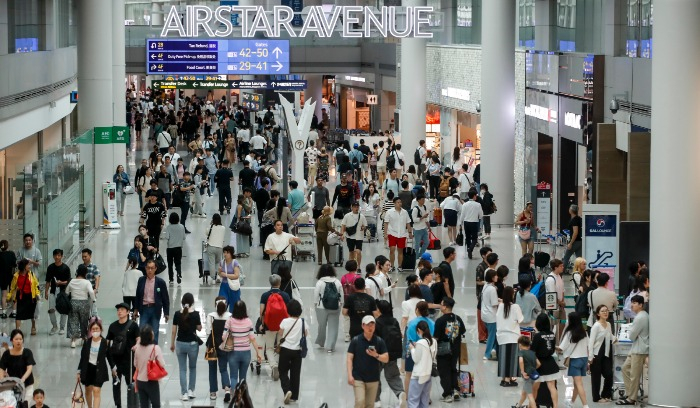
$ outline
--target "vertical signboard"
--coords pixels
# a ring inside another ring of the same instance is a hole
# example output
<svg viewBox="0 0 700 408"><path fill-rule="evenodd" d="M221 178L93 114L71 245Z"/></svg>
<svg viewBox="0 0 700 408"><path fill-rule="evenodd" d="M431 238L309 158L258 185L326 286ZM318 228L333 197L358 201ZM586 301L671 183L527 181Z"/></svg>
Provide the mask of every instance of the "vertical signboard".
<svg viewBox="0 0 700 408"><path fill-rule="evenodd" d="M116 189L116 183L110 182L103 182L103 228L110 229L119 229L120 227L117 216Z"/></svg>
<svg viewBox="0 0 700 408"><path fill-rule="evenodd" d="M543 234L549 234L551 231L551 184L544 182L540 182L537 186L536 209L536 225L541 229Z"/></svg>
<svg viewBox="0 0 700 408"><path fill-rule="evenodd" d="M303 10L304 4L303 0L282 0L282 5L292 8L293 12L295 13L291 23L293 27L303 27L303 20L300 14Z"/></svg>
<svg viewBox="0 0 700 408"><path fill-rule="evenodd" d="M583 254L588 264L588 268L597 270L603 273L607 273L610 277L607 287L612 290L619 286L619 276L617 272L619 267L619 205L601 204L585 204L583 210Z"/></svg>

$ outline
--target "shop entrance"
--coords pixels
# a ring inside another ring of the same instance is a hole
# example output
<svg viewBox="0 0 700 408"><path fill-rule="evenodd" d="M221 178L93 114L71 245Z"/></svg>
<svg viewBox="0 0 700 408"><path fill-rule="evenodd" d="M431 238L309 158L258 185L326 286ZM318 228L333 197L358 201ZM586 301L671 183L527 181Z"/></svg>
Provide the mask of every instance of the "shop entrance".
<svg viewBox="0 0 700 408"><path fill-rule="evenodd" d="M560 228L565 228L569 221L570 217L568 210L571 204L578 204L577 174L578 152L578 143L560 136L559 156L560 154L559 185L559 220Z"/></svg>

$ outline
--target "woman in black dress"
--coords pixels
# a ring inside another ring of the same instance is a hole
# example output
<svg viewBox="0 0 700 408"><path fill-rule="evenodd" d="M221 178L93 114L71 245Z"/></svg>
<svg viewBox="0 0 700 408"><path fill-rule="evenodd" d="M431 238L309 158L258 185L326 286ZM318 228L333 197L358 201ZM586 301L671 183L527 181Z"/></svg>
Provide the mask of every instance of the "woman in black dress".
<svg viewBox="0 0 700 408"><path fill-rule="evenodd" d="M535 354L541 365L537 370L541 377L533 384L533 393L538 404L552 406L556 408L558 405L558 393L556 384L557 379L561 377L559 373L559 367L554 358L556 338L554 334L551 330L549 318L546 314L541 314L537 317L535 326L537 330L532 339L531 349ZM546 385L543 390L539 390L544 382ZM538 390L543 394L538 397Z"/></svg>
<svg viewBox="0 0 700 408"><path fill-rule="evenodd" d="M90 337L84 341L81 352L80 363L79 361L77 378L85 387L85 394L88 408L99 408L101 400L101 389L103 384L109 380L109 372L116 373L116 367L111 355L108 351L109 347L109 342L102 335L102 326L99 320L95 319L89 324L88 331Z"/></svg>
<svg viewBox="0 0 700 408"><path fill-rule="evenodd" d="M7 306L7 293L14 274L14 269L16 268L17 260L14 252L8 250L9 244L7 240L0 240L0 288L2 291L2 307L0 310L0 319L6 319L7 315L5 311Z"/></svg>
<svg viewBox="0 0 700 408"><path fill-rule="evenodd" d="M0 358L0 378L11 377L19 378L23 383L25 387L25 402L33 397L34 383L33 368L36 363L30 350L23 347L24 341L24 334L20 329L14 329L10 335L10 340L13 348L9 349L9 345L3 344L6 350Z"/></svg>

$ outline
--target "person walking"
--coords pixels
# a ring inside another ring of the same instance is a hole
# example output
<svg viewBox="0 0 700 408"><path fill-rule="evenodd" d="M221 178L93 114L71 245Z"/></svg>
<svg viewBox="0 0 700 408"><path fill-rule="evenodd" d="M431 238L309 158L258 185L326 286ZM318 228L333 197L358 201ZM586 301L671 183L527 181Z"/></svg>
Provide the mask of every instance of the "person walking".
<svg viewBox="0 0 700 408"><path fill-rule="evenodd" d="M86 265L79 265L76 271L76 277L70 281L65 292L71 297L71 310L68 318L66 336L71 339L71 348L75 348L77 339L83 339L87 337L87 329L88 323L91 313L91 305L95 300L95 296L93 288L91 284L86 278L88 272Z"/></svg>
<svg viewBox="0 0 700 408"><path fill-rule="evenodd" d="M391 303L386 300L380 300L376 302L379 314L376 318L376 326L375 333L385 342L389 356L389 361L385 364L381 366L380 371L384 372L385 379L391 390L397 398L401 408L406 408L407 395L405 392L403 383L398 365L398 360L402 358L404 350L400 324L397 319L393 317ZM375 403L380 403L381 391L381 381L378 381L378 385Z"/></svg>
<svg viewBox="0 0 700 408"><path fill-rule="evenodd" d="M221 215L218 213L214 213L210 225L205 236L207 259L209 263L209 270L211 275L218 270L218 266L223 256L223 251L226 229L222 224ZM218 284L221 280L217 278L216 280Z"/></svg>
<svg viewBox="0 0 700 408"><path fill-rule="evenodd" d="M335 270L329 262L320 266L317 273L314 291L315 306L318 324L318 332L315 342L320 348L325 348L328 353L334 352L338 334L340 312L343 306L342 286L339 280L337 279Z"/></svg>
<svg viewBox="0 0 700 408"><path fill-rule="evenodd" d="M126 198L126 194L124 191L125 186L130 186L129 175L125 171L123 165L118 165L115 173L113 176L113 181L116 186L116 195L117 207L118 215L123 216L124 206Z"/></svg>
<svg viewBox="0 0 700 408"><path fill-rule="evenodd" d="M146 324L141 328L139 336L139 341L135 347L134 356L134 366L136 370L136 380L139 399L139 406L143 408L160 408L161 404L160 397L160 388L158 380L149 380L148 375L148 363L153 360L158 362L161 367L165 367L165 362L161 348L155 342L155 335L151 326Z"/></svg>
<svg viewBox="0 0 700 408"><path fill-rule="evenodd" d="M231 363L229 355L230 351L226 351L221 348L225 325L227 321L231 316L226 301L224 297L218 296L215 300L215 311L208 314L206 327L208 331L205 346L207 350L214 349L215 353L214 359L207 358L209 369L209 382L210 400L217 400L217 366L221 377L221 383L225 393L224 403L230 402L231 396L231 386L229 372L229 367Z"/></svg>
<svg viewBox="0 0 700 408"><path fill-rule="evenodd" d="M6 313L8 309L7 298L9 287L14 275L14 269L16 268L17 260L15 252L9 250L9 242L4 239L0 241L0 289L2 290L2 294L0 313L0 319L5 319L8 317Z"/></svg>
<svg viewBox="0 0 700 408"><path fill-rule="evenodd" d="M461 224L459 221L462 204L460 200L459 195L455 193L443 200L439 205L443 212L444 218L444 226L447 227L448 235L449 245L456 245L456 238L458 234L458 224L461 228Z"/></svg>
<svg viewBox="0 0 700 408"><path fill-rule="evenodd" d="M168 268L169 283L172 285L174 282L174 277L176 276L178 285L182 282L182 272L181 268L182 260L182 248L184 243L186 231L184 225L180 223L180 218L178 214L174 212L169 215L169 224L163 231L160 238L166 241L166 252ZM173 269L173 264L174 263L175 269Z"/></svg>
<svg viewBox="0 0 700 408"><path fill-rule="evenodd" d="M403 250L406 246L407 239L413 239L413 230L408 212L402 208L402 203L400 198L396 197L393 200L394 207L385 212L384 219L384 240L390 251L390 260L392 267L392 271L395 271L394 262L398 254L398 269L401 270L403 263Z"/></svg>
<svg viewBox="0 0 700 408"><path fill-rule="evenodd" d="M53 251L54 264L48 265L46 279L46 286L44 291L45 299L49 301L49 317L52 324L52 328L49 334L53 335L57 333L64 335L68 314L60 314L60 325L56 317L56 297L57 291L64 293L71 278L70 268L62 262L63 256L63 250L58 248Z"/></svg>
<svg viewBox="0 0 700 408"><path fill-rule="evenodd" d="M199 312L194 309L194 298L192 294L188 292L183 295L181 301L182 309L174 312L170 351L176 353L178 362L181 397L181 401L188 401L195 398L194 390L196 383L196 365L199 348L199 341L196 332L202 329ZM189 381L187 374L189 367Z"/></svg>
<svg viewBox="0 0 700 408"><path fill-rule="evenodd" d="M523 321L522 311L518 305L514 303L514 291L512 287L508 286L504 288L502 301L498 306L496 314L496 334L498 346L498 376L502 378L501 387L518 386L515 380L519 375L518 347L517 345L520 334L520 328L519 324Z"/></svg>
<svg viewBox="0 0 700 408"><path fill-rule="evenodd" d="M469 200L462 205L459 217L459 225L464 227L464 241L469 259L473 259L473 250L477 243L479 230L479 224L484 215L482 207L477 201L477 193L471 189L468 194Z"/></svg>
<svg viewBox="0 0 700 408"><path fill-rule="evenodd" d="M416 331L419 338L416 342L409 343L409 347L411 356L415 363L412 376L410 382L408 397L408 408L428 408L430 403L430 391L432 383L431 375L433 363L435 362L437 351L437 342L432 338L431 331L428 325L425 321L419 321L416 327Z"/></svg>
<svg viewBox="0 0 700 408"><path fill-rule="evenodd" d="M373 408L375 404L375 399L380 379L381 365L389 362L389 355L387 347L383 339L375 335L376 323L374 316L368 315L362 318L362 333L352 338L348 347L346 366L349 385L353 387L354 393L354 408Z"/></svg>
<svg viewBox="0 0 700 408"><path fill-rule="evenodd" d="M229 245L222 248L223 258L218 265L218 277L221 281L218 295L226 299L226 302L229 306L229 311L233 313L234 306L241 297L240 285L241 270L241 266L235 258L234 260L234 248Z"/></svg>
<svg viewBox="0 0 700 408"><path fill-rule="evenodd" d="M161 310L164 315L166 324L168 322L170 309L169 296L166 284L164 280L156 276L157 267L154 260L150 259L146 263L146 275L141 277L138 282L136 294L136 304L134 314L134 318L141 317L139 321L139 327L142 328L148 325L153 329L154 341L157 345L158 337L158 331L161 315Z"/></svg>
<svg viewBox="0 0 700 408"><path fill-rule="evenodd" d="M299 395L300 375L303 356L301 344L302 340L308 335L308 329L305 324L305 320L299 317L303 311L300 303L292 298L287 307L289 317L285 318L280 324L280 330L278 335L280 339L279 363L280 383L284 396L284 403L297 402Z"/></svg>
<svg viewBox="0 0 700 408"><path fill-rule="evenodd" d="M332 217L333 209L329 206L324 206L320 216L316 220L315 226L316 232L316 241L317 247L318 265L323 265L323 259L324 253L327 263L331 264L330 255L330 246L328 242L328 236L331 232L339 235L333 227L333 222Z"/></svg>
<svg viewBox="0 0 700 408"><path fill-rule="evenodd" d="M413 224L414 244L413 244L418 260L425 253L429 244L429 233L432 231L428 223L430 215L426 205L425 204L426 198L424 193L420 193L416 195L415 200L416 204L410 210Z"/></svg>
<svg viewBox="0 0 700 408"><path fill-rule="evenodd" d="M136 345L139 334L138 325L129 318L130 309L130 305L122 302L116 305L117 320L110 324L106 337L109 342L109 353L113 359L114 367L112 372L113 376L113 397L116 407L121 408L121 381L123 380L129 391L133 389L133 354L132 349ZM131 401L127 401L127 406L132 407Z"/></svg>
<svg viewBox="0 0 700 408"><path fill-rule="evenodd" d="M447 403L460 400L459 391L458 366L460 357L461 339L466 332L466 327L463 321L458 315L453 313L455 302L452 298L446 297L441 300L441 308L442 316L437 319L435 323L435 340L437 343L437 366L440 378L440 383L443 390L441 401Z"/></svg>
<svg viewBox="0 0 700 408"><path fill-rule="evenodd" d="M597 317L597 321L590 330L589 343L588 347L589 353L588 359L591 373L591 389L593 402L598 403L604 403L611 402L613 397L613 372L612 345L618 340L613 335L611 329L611 325L607 322L609 311L606 305L599 305L596 309L595 313ZM604 379L603 387L601 391L601 375Z"/></svg>
<svg viewBox="0 0 700 408"><path fill-rule="evenodd" d="M287 306L291 299L288 294L280 290L281 278L278 274L272 274L269 278L271 289L261 295L260 302L260 316L261 326L256 327L256 331L263 334L263 343L261 346L268 351L268 359L271 371L271 376L274 382L279 379L279 371L278 367L279 357L275 347L277 343L279 331L279 326L284 317L288 316ZM269 354L270 349L273 355Z"/></svg>
<svg viewBox="0 0 700 408"><path fill-rule="evenodd" d="M236 249L239 257L248 257L250 253L250 245L251 239L250 235L244 235L242 231L234 230L236 225L240 223L251 225L251 214L246 209L244 203L245 198L243 194L239 194L237 197L236 207L234 211L235 216L233 218L231 224L231 230L235 232Z"/></svg>
<svg viewBox="0 0 700 408"><path fill-rule="evenodd" d="M256 341L254 333L253 324L248 316L246 303L239 300L234 306L230 318L226 321L222 338L223 348L228 352L229 372L230 376L229 381L230 386L235 386L246 379L247 372L251 359L251 345L253 346L256 355L256 359L258 366L262 361L262 356L259 350L261 349ZM228 338L232 338L231 342Z"/></svg>
<svg viewBox="0 0 700 408"><path fill-rule="evenodd" d="M85 395L88 408L99 408L101 401L101 389L103 384L109 380L109 376L110 370L116 378L117 370L112 355L109 351L109 342L102 335L103 330L101 322L96 318L90 324L88 330L90 334L90 338L85 341L82 347L79 361L77 378L85 387Z"/></svg>
<svg viewBox="0 0 700 408"><path fill-rule="evenodd" d="M364 232L368 225L367 221L364 215L359 212L360 203L356 201L354 201L351 206L351 212L344 215L341 226L340 236L341 240L346 240L348 248L348 259L357 261L359 266L362 264L362 246L364 239Z"/></svg>
<svg viewBox="0 0 700 408"><path fill-rule="evenodd" d="M533 205L531 202L527 202L523 211L518 216L516 219L515 224L518 228L518 237L522 251L522 255L528 253L533 254L534 248L534 243L536 238L535 234L541 230L534 224Z"/></svg>
<svg viewBox="0 0 700 408"><path fill-rule="evenodd" d="M568 314L568 324L561 339L560 348L565 361L565 366L568 366L567 376L573 377L573 393L568 406L573 406L579 396L584 408L588 408L586 393L583 384L583 377L585 377L589 367L588 356L589 358L589 340L581 318L577 313L573 312Z"/></svg>
<svg viewBox="0 0 700 408"><path fill-rule="evenodd" d="M31 320L32 325L31 332L32 336L37 334L36 327L35 313L40 295L39 284L35 274L32 271L29 259L21 259L17 265L18 270L15 274L10 285L10 290L8 296L8 302L16 302L15 328L20 329L22 321Z"/></svg>
<svg viewBox="0 0 700 408"><path fill-rule="evenodd" d="M25 400L31 399L34 389L34 378L33 371L36 364L31 350L24 347L24 333L19 329L14 329L10 334L9 338L11 343L11 348L5 350L0 358L0 378L11 377L19 378L23 384L25 393L24 396Z"/></svg>

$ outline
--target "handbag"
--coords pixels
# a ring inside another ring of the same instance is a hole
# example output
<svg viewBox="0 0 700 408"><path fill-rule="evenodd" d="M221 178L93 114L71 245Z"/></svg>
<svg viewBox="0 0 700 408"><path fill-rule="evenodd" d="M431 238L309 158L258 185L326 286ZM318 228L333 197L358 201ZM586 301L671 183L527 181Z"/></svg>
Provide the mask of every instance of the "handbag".
<svg viewBox="0 0 700 408"><path fill-rule="evenodd" d="M429 242L428 249L434 250L441 249L441 242L434 234L431 229L429 233Z"/></svg>
<svg viewBox="0 0 700 408"><path fill-rule="evenodd" d="M79 380L78 380L74 388L71 399L71 404L72 408L74 408L83 407L85 402L83 389L81 384Z"/></svg>
<svg viewBox="0 0 700 408"><path fill-rule="evenodd" d="M211 337L211 347L207 347L207 348L204 355L205 360L210 361L217 361L218 359L217 350L216 352L214 337L214 331L212 326Z"/></svg>
<svg viewBox="0 0 700 408"><path fill-rule="evenodd" d="M300 292L299 288L295 281L293 279L289 281L287 285L283 291L286 291L286 288L290 285L291 285L292 293L292 299L296 300L299 302L303 310L303 303Z"/></svg>
<svg viewBox="0 0 700 408"><path fill-rule="evenodd" d="M149 381L158 381L162 379L168 375L168 374L164 367L162 367L159 361L155 357L155 346L154 344L151 354L147 363L147 375Z"/></svg>
<svg viewBox="0 0 700 408"><path fill-rule="evenodd" d="M226 341L222 343L219 347L219 349L226 352L230 352L234 351L235 345L235 341L234 337L230 332L226 339Z"/></svg>
<svg viewBox="0 0 700 408"><path fill-rule="evenodd" d="M518 235L520 239L525 241L530 240L531 236L531 232L530 228L524 228L520 227L518 231Z"/></svg>
<svg viewBox="0 0 700 408"><path fill-rule="evenodd" d="M361 214L358 214L358 219L356 223L353 227L346 227L346 234L349 236L353 236L356 234L359 223L361 218Z"/></svg>
<svg viewBox="0 0 700 408"><path fill-rule="evenodd" d="M451 355L451 344L448 340L447 342L438 342L437 351L437 356L440 356Z"/></svg>
<svg viewBox="0 0 700 408"><path fill-rule="evenodd" d="M279 268L284 265L290 268L291 271L293 262L290 260L286 260L284 254L289 246L288 244L277 256L276 258L271 261L271 274L277 274Z"/></svg>
<svg viewBox="0 0 700 408"><path fill-rule="evenodd" d="M240 280L238 279L233 279L227 278L227 282L230 289L231 290L236 291L240 290L241 286ZM240 269L240 265L234 260L233 268L234 266L234 269L237 265ZM225 261L222 261L224 268L226 268L226 266Z"/></svg>
<svg viewBox="0 0 700 408"><path fill-rule="evenodd" d="M239 220L235 225L234 230L237 234L245 236L251 236L253 232L252 228L249 222L245 220Z"/></svg>
<svg viewBox="0 0 700 408"><path fill-rule="evenodd" d="M122 192L125 194L130 195L135 193L135 191L134 187L129 184L124 187L123 186Z"/></svg>
<svg viewBox="0 0 700 408"><path fill-rule="evenodd" d="M437 352L436 350L436 355L432 355L432 352L431 355L432 360L431 371L431 377L438 377L439 375L439 371L438 371L436 359Z"/></svg>
<svg viewBox="0 0 700 408"><path fill-rule="evenodd" d="M165 261L162 256L159 253L155 253L154 258L155 263L156 261L157 269L156 274L160 274L161 273L167 269L167 265Z"/></svg>
<svg viewBox="0 0 700 408"><path fill-rule="evenodd" d="M280 354L281 348L282 343L284 342L286 338L292 330L298 321L299 320L298 318L290 328L288 332L275 344L274 349L275 353Z"/></svg>
<svg viewBox="0 0 700 408"><path fill-rule="evenodd" d="M305 333L305 322L303 318L302 319L302 335L300 341L301 357L304 358L307 356L308 350L307 341Z"/></svg>
<svg viewBox="0 0 700 408"><path fill-rule="evenodd" d="M332 246L338 244L339 242L339 236L334 232L329 232L326 240L328 244L328 245Z"/></svg>
<svg viewBox="0 0 700 408"><path fill-rule="evenodd" d="M228 407L231 408L254 408L247 384L246 380L244 379L236 385L231 402Z"/></svg>
<svg viewBox="0 0 700 408"><path fill-rule="evenodd" d="M457 236L455 241L458 246L463 246L464 244L464 236L461 230L460 231Z"/></svg>

